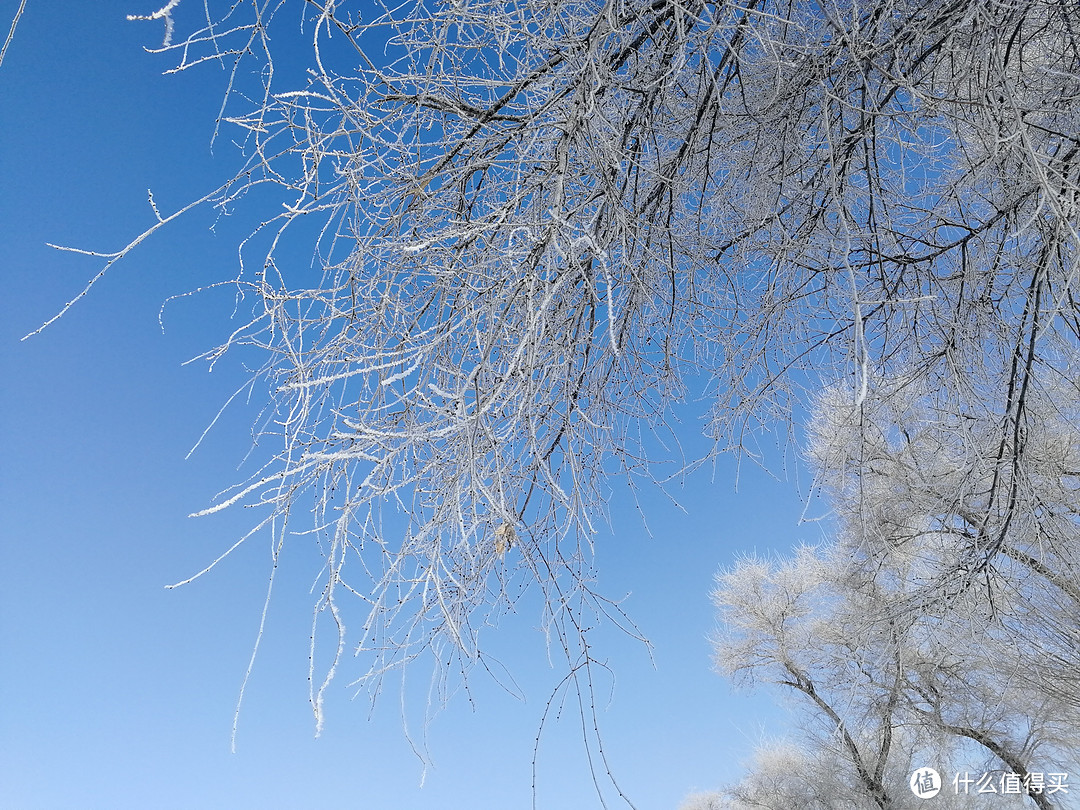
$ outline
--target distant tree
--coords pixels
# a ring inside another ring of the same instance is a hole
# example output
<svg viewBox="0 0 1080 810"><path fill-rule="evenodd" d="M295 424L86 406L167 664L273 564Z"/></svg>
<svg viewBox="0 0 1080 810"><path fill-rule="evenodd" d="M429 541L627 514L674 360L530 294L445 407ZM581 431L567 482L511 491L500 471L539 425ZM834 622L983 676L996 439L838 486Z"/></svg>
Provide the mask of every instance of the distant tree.
<svg viewBox="0 0 1080 810"><path fill-rule="evenodd" d="M539 587L546 606L544 624L572 673L586 674L594 662L587 630L614 607L593 590L591 539L611 473L636 481L665 481L664 460L689 467L669 429L671 410L706 380L712 401L707 430L714 448L756 454L761 430L787 432L813 392L845 379L855 406L865 403L872 380L904 377L959 420L974 411L991 453L968 530L974 538L909 605L920 616L964 597L1013 546L1005 541L1020 495L1036 377L1063 376L1080 334L1076 308L1080 61L1073 8L1058 0L924 2L625 0L411 0L405 3L206 1L203 25L181 16L204 8L173 0L154 13L181 71L210 61L230 69L230 92L217 125L239 134L248 163L207 199L227 211L273 201L245 248L236 286L255 303L249 321L219 351L250 344L265 352L279 457L213 508L244 502L267 505L280 538L310 509L328 562L315 614L331 616L339 656L348 646L365 655L367 684L429 652L469 669L486 663L481 628L517 603L520 583ZM1054 556L1008 559L1035 575ZM315 266L291 258L290 239L314 251ZM345 595L365 611L346 633ZM107 258L107 267L126 255L147 233Z"/></svg>
<svg viewBox="0 0 1080 810"><path fill-rule="evenodd" d="M1013 436L1001 437L1000 428L1007 393L989 390L963 410L942 407L935 392L921 391L918 382L902 378L881 384L858 409L851 407L850 398L835 390L822 395L812 430L810 457L820 471L820 486L841 524L841 546L863 571L855 581L888 579L895 594L889 615L903 621L933 620L968 625L964 632L977 638L987 657L1001 660L1010 681L1020 680L1075 712L1080 711L1080 493L1080 403L1076 359L1058 358L1061 368L1046 364L1029 378L1021 425Z"/></svg>
<svg viewBox="0 0 1080 810"><path fill-rule="evenodd" d="M998 420L932 410L916 385L872 385L859 405L835 389L820 397L810 448L823 490L834 508L838 533L835 544L821 551L800 547L790 560L774 564L749 558L722 576L715 596L727 632L716 643L720 669L741 678L775 684L797 693L810 724L802 755L819 762L778 783L772 770L758 763L746 780L723 794L753 806L751 798L770 793L780 807L796 793L812 807L908 807L921 801L908 791L907 776L916 768L931 764L943 772L958 772L969 762L1028 785L1033 773L1066 772L1080 749L1080 699L1076 681L1080 658L1080 602L1076 576L1080 543L1079 433L1070 413L1077 401L1055 376L1050 386L1034 386L1027 402L1024 453L1011 463L1008 483L996 483L998 446L991 437ZM995 485L1019 490L1006 525L987 525L1001 517L985 508ZM1018 790L1013 799L1045 810L1061 807L1065 793ZM995 536L996 547L988 553L986 535Z"/></svg>

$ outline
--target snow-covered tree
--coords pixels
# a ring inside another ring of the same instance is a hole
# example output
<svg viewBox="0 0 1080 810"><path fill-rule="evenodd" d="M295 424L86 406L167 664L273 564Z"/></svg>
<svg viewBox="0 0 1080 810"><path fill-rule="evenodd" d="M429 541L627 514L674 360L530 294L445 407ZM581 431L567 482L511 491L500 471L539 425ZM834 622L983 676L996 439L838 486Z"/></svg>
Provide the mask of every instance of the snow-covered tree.
<svg viewBox="0 0 1080 810"><path fill-rule="evenodd" d="M1033 376L1025 407L1023 449L1002 468L993 393L985 394L982 413L935 409L934 397L911 380L874 383L856 407L849 393L833 388L820 397L809 450L836 518L836 541L824 550L799 548L787 562L747 559L722 576L715 596L726 630L717 645L718 664L729 674L778 685L798 694L809 721L805 756L831 758L844 767L797 769L814 775L797 793L808 800L815 792L834 797L812 807L901 807L916 800L905 779L916 768L933 763L942 771L959 772L967 762L1029 783L1031 774L1068 771L1080 749L1080 700L1076 686L1080 650L1079 603L1075 577L1080 558L1080 489L1076 486L1080 445L1074 383L1049 371ZM1012 797L1045 809L1060 807L1062 796L1033 790ZM746 800L769 771L760 764L729 795ZM1006 510L992 506L995 490L1016 492Z"/></svg>
<svg viewBox="0 0 1080 810"><path fill-rule="evenodd" d="M905 592L895 612L991 618L1006 623L1007 646L1024 651L1018 673L1060 693L1063 700L1080 705L1077 676L1080 665L1080 633L1075 618L1080 612L1080 544L1080 424L1075 362L1062 362L1056 367L1048 363L1030 378L1019 429L1011 436L1001 436L1005 396L989 391L965 410L943 407L936 392L923 392L901 380L885 384L860 409L852 409L835 390L822 397L811 445L813 459L822 471L821 486L841 518L851 552L862 556L867 570L905 572L906 579L893 586Z"/></svg>
<svg viewBox="0 0 1080 810"><path fill-rule="evenodd" d="M310 510L327 562L315 616L328 618L336 649L361 652L368 683L428 652L468 669L485 664L481 631L493 615L512 608L524 583L542 592L547 630L573 673L586 672L593 660L585 634L612 606L592 590L592 538L609 474L663 480L659 460L695 460L661 452L671 411L703 381L710 389L712 451L755 451L758 428L784 431L812 392L844 378L855 406L864 406L875 379L904 379L953 415L960 430L949 452L980 458L977 482L952 529L969 535L904 604L920 617L975 591L994 562L1046 583L1069 581L1049 540L1009 541L1036 449L1028 442L1036 374L1061 373L1080 333L1076 307L1080 60L1073 9L1057 0L922 2L642 0L411 0L401 3L173 0L143 16L165 24L163 50L177 55L179 70L220 63L233 78L217 127L241 140L247 164L205 202L255 216L236 285L252 306L249 320L213 357L244 344L263 352L273 407L266 432L281 443L277 459L215 505L264 504L282 540ZM1070 662L1069 633L1040 625L1039 631ZM877 784L879 757L869 756L866 786ZM1070 591L1055 585L1043 600L1068 602ZM108 269L150 233L106 258ZM872 713L862 720L884 730L889 721ZM157 230L177 215L155 211Z"/></svg>

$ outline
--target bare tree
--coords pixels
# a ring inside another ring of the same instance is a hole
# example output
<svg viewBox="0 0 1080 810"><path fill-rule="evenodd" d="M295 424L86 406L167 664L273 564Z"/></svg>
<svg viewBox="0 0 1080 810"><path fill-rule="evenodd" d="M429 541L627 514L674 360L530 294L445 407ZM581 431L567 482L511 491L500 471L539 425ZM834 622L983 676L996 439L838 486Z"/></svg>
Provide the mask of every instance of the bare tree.
<svg viewBox="0 0 1080 810"><path fill-rule="evenodd" d="M790 560L775 564L748 558L723 575L715 597L727 632L717 640L717 661L722 671L746 681L772 683L798 696L807 732L800 744L764 749L744 780L722 792L735 807L916 808L922 800L909 790L909 775L926 766L936 767L946 778L970 766L998 776L993 787L1002 803L1056 809L1062 797L1039 788L1032 773L1063 772L1075 761L1080 725L1074 697L1019 676L1029 651L1013 643L1009 622L956 610L946 618L907 612L897 619L894 607L905 600L904 586L918 576L919 555L909 555L910 570L871 569L852 559L852 547L842 543L825 551L801 548ZM945 784L939 804L963 806L968 788ZM1005 774L1012 780L1012 795L1004 793Z"/></svg>
<svg viewBox="0 0 1080 810"><path fill-rule="evenodd" d="M347 644L368 657L367 683L425 654L486 666L480 628L516 603L519 582L541 589L546 627L580 687L595 664L587 634L597 615L619 613L592 588L591 540L609 474L663 481L663 461L689 468L668 425L671 409L703 378L710 384L712 453L734 449L754 454L761 429L785 431L813 392L844 378L858 407L876 379L906 379L956 416L975 411L991 448L968 545L912 607L929 614L975 587L991 560L1028 552L1003 540L1018 508L1036 375L1065 377L1080 331L1076 308L1079 54L1072 8L1058 0L827 2L460 0L371 7L347 2L207 2L203 27L182 17L190 5L174 0L145 18L165 22L164 50L178 55L177 71L220 62L233 76L218 125L241 132L247 163L232 181L203 199L231 212L272 187L276 210L259 218L235 284L254 301L250 321L210 358L241 344L264 350L274 409L266 431L281 437L276 460L212 508L260 502L283 541L299 510L313 512L327 567L316 612L337 627L337 656L311 697L315 710ZM356 631L345 632L344 594L365 606ZM315 266L293 260L289 240L315 248ZM108 258L106 269L173 216L159 216L154 228ZM1036 576L1051 558L1011 559Z"/></svg>
<svg viewBox="0 0 1080 810"><path fill-rule="evenodd" d="M812 432L811 459L822 471L820 483L840 518L843 546L861 568L861 579L888 579L897 593L889 616L906 622L917 616L968 625L968 634L978 634L992 654L1010 662L1010 680L1021 679L1076 711L1080 706L1080 630L1075 619L1080 613L1080 556L1080 424L1074 363L1061 360L1063 368L1046 367L1032 373L1025 401L1020 446L1003 451L1000 430L1004 396L991 390L965 411L952 411L907 378L876 384L862 406L852 409L849 397L834 390L823 395Z"/></svg>
<svg viewBox="0 0 1080 810"><path fill-rule="evenodd" d="M982 759L984 770L1012 775L1019 796L1040 808L1057 808L1062 797L1032 788L1032 773L1065 772L1080 749L1080 706L1076 680L1080 659L1080 592L1077 588L1080 493L1076 483L1080 450L1075 383L1068 357L1057 357L1060 368L1048 363L1032 373L1025 402L1022 446L1003 470L999 431L1006 392L988 390L964 412L940 406L940 390L924 390L918 374L871 381L855 405L850 390L836 385L818 397L808 456L819 471L818 485L833 508L837 534L834 545L822 552L801 548L787 562L771 564L751 559L722 576L716 596L728 632L718 643L718 662L726 673L776 683L801 695L818 733L808 736L808 756L837 755L851 773L842 782L864 794L852 806L896 807L909 798L903 774L920 765L912 757L957 767L964 757ZM759 765L729 795L749 800L767 769ZM812 784L798 793L843 796L842 790L813 770ZM1015 493L1007 511L990 505L1001 489Z"/></svg>

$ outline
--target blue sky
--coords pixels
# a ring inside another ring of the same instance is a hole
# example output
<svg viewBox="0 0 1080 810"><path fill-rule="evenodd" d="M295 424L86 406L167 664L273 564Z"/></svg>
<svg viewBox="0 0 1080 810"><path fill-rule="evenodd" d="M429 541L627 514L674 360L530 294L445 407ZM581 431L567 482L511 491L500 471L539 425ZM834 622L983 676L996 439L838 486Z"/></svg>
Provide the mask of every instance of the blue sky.
<svg viewBox="0 0 1080 810"><path fill-rule="evenodd" d="M30 2L0 72L5 125L0 131L0 252L5 286L0 330L2 462L0 570L0 804L4 808L340 807L373 808L528 808L531 802L533 745L547 695L562 674L547 665L538 615L512 615L489 638L527 692L523 703L478 675L470 696L460 695L429 726L427 778L404 733L398 694L389 689L375 707L337 683L323 736L315 740L307 687L310 584L323 562L316 548L298 541L288 547L261 651L241 714L236 754L229 752L233 712L262 609L270 539L259 535L211 574L182 589L164 588L202 568L247 531L254 516L243 509L196 520L186 517L251 470L242 466L259 402L232 406L191 459L184 456L246 374L236 358L214 369L182 362L214 346L232 330L232 295L224 290L180 299L165 308L163 335L157 316L165 299L233 275L242 226L199 210L138 248L64 318L27 342L18 339L51 316L101 268L97 260L49 249L48 242L113 251L154 222L146 198L149 187L163 211L177 208L219 185L240 162L227 137L209 144L226 77L214 68L179 76L161 76L172 62L142 49L160 43L160 27L123 18L153 9L131 3ZM645 498L650 538L625 492L613 483L613 531L598 538L600 591L619 599L654 645L652 662L640 645L613 632L600 639L617 681L601 715L609 759L623 789L640 810L675 808L686 794L733 778L763 732L781 731L785 715L766 697L735 693L710 670L708 636L715 624L708 596L716 570L746 551L785 550L799 540L818 541L818 528L797 525L802 508L796 487L744 465L737 493L732 460L723 460L674 491L685 513L658 497ZM538 762L537 795L540 808L591 808L599 805L584 764L577 714L569 712L545 731ZM406 690L405 714L416 726L424 683ZM4 30L19 2L0 0ZM689 418L683 430L690 441L699 425Z"/></svg>

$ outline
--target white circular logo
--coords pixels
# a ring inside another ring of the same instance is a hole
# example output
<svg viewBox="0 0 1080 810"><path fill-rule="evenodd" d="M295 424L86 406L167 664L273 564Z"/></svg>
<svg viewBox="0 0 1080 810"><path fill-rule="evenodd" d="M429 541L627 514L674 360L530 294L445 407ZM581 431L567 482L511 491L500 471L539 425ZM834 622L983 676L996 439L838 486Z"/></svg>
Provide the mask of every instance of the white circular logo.
<svg viewBox="0 0 1080 810"><path fill-rule="evenodd" d="M917 768L912 774L909 781L910 788L914 794L920 798L925 799L932 798L938 794L942 786L940 775L934 768Z"/></svg>

